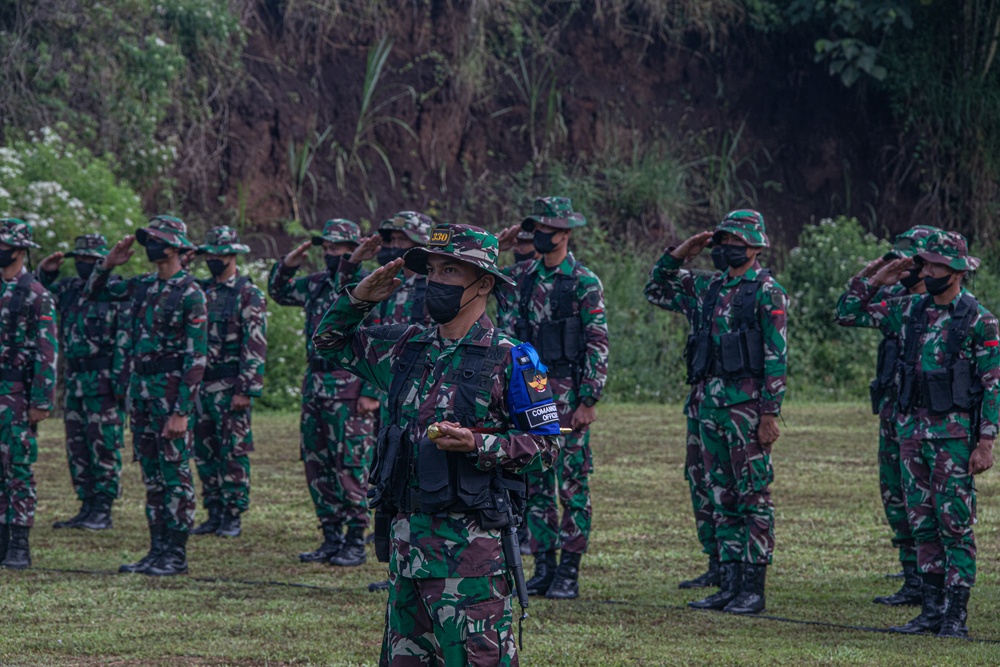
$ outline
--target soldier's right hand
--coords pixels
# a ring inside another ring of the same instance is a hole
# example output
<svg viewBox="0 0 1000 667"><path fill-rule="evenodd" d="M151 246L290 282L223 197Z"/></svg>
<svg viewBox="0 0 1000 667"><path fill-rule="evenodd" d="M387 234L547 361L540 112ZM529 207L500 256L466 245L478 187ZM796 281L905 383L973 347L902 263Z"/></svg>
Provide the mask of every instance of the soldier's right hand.
<svg viewBox="0 0 1000 667"><path fill-rule="evenodd" d="M39 264L39 270L47 272L57 272L65 260L63 252L57 251L44 258Z"/></svg>
<svg viewBox="0 0 1000 667"><path fill-rule="evenodd" d="M871 281L874 286L887 286L896 284L904 273L913 267L914 263L912 258L901 258L889 262L876 272Z"/></svg>
<svg viewBox="0 0 1000 667"><path fill-rule="evenodd" d="M515 246L517 234L522 230L520 224L516 224L501 231L496 235L498 242L498 248L500 252L510 250Z"/></svg>
<svg viewBox="0 0 1000 667"><path fill-rule="evenodd" d="M863 269L855 276L859 278L870 278L878 272L889 260L880 257L867 263Z"/></svg>
<svg viewBox="0 0 1000 667"><path fill-rule="evenodd" d="M302 264L309 249L312 245L312 241L310 240L299 245L284 257L284 265L291 268L298 267Z"/></svg>
<svg viewBox="0 0 1000 667"><path fill-rule="evenodd" d="M359 246L350 254L350 262L354 264L359 264L365 261L375 258L382 245L382 238L379 233L375 233L363 239Z"/></svg>
<svg viewBox="0 0 1000 667"><path fill-rule="evenodd" d="M695 257L703 251L711 241L714 234L714 231L705 231L688 238L670 253L676 259L683 260L687 260Z"/></svg>
<svg viewBox="0 0 1000 667"><path fill-rule="evenodd" d="M403 267L404 260L400 257L377 269L364 278L351 292L355 298L363 301L377 303L390 297L402 282L397 276L399 272Z"/></svg>
<svg viewBox="0 0 1000 667"><path fill-rule="evenodd" d="M118 266L124 264L137 252L131 247L137 238L133 235L127 235L116 243L103 261L103 265L107 268Z"/></svg>

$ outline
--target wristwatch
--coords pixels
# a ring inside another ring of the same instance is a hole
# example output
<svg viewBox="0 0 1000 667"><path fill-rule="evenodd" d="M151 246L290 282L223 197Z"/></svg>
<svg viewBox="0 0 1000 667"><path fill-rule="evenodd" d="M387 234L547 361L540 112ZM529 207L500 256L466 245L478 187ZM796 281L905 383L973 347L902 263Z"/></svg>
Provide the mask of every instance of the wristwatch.
<svg viewBox="0 0 1000 667"><path fill-rule="evenodd" d="M596 404L597 400L590 396L586 396L581 399L581 403L588 408L592 407Z"/></svg>

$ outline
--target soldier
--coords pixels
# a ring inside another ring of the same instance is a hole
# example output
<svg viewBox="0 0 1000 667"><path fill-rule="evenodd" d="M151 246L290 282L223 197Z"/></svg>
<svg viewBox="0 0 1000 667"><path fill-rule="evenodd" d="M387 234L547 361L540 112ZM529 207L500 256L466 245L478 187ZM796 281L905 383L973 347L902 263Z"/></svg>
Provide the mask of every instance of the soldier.
<svg viewBox="0 0 1000 667"><path fill-rule="evenodd" d="M568 247L572 230L586 225L585 217L572 211L571 200L560 197L536 198L531 215L521 222L522 230L533 233L533 244L541 259L517 263L506 272L516 280L518 291L513 312L508 317L515 338L533 344L546 367L562 425L573 429L563 440L555 466L545 472L529 475L527 518L536 566L534 576L528 582L528 593L556 599L577 598L580 561L588 546L592 514L589 479L593 464L588 432L607 377L608 336L602 284L597 276L574 258ZM557 569L556 552L561 546L563 552ZM564 510L560 521L556 497Z"/></svg>
<svg viewBox="0 0 1000 667"><path fill-rule="evenodd" d="M879 346L876 374L870 388L873 413L880 415L878 458L880 492L885 514L893 534L892 544L897 548L903 571L903 586L893 595L876 597L872 602L893 606L922 604L921 583L912 532L907 515L903 485L899 438L896 429L896 405L897 401L895 377L900 339L896 334L882 326L883 338ZM885 261L914 256L925 247L928 237L939 229L930 226L918 225L896 237L893 247L882 259L871 263L851 280L848 290L843 294L837 312L851 312L850 316L836 318L841 326L874 326L871 318L844 302L861 298L867 290L867 283L863 278L870 278ZM896 285L882 287L877 297L878 301L926 293L919 267L914 266Z"/></svg>
<svg viewBox="0 0 1000 667"><path fill-rule="evenodd" d="M120 240L94 269L84 290L86 297L99 301L131 302L131 324L129 334L130 380L127 392L135 460L139 462L146 491L146 514L150 535L150 551L137 562L120 566L119 572L163 576L187 573L186 544L194 519L196 505L189 462L192 442L192 416L206 364L206 297L195 277L181 268L180 253L195 247L188 239L186 225L178 218L162 215L151 219L146 226ZM156 267L154 272L115 282L108 281L114 267L125 264L136 251L131 247L136 240L144 246L148 260Z"/></svg>
<svg viewBox="0 0 1000 667"><path fill-rule="evenodd" d="M681 581L678 588L685 589L719 586L719 556L711 494L711 483L705 467L705 451L701 438L701 429L698 417L700 406L704 396L704 382L693 383L684 407L687 428L684 476L688 483L696 526L697 535L703 551L709 558L707 571L692 579ZM666 310L683 314L688 319L690 336L695 335L698 329L697 302L674 290L671 282L658 282L655 267L645 288L645 294L649 302ZM719 245L713 251L712 259L717 271L723 271L728 268L721 253L723 246ZM692 272L693 279L708 283L719 276L717 272L700 274Z"/></svg>
<svg viewBox="0 0 1000 667"><path fill-rule="evenodd" d="M16 218L0 218L0 567L23 570L31 565L29 534L34 522L36 488L32 467L37 457L37 424L49 416L53 406L56 378L57 340L54 303L50 294L24 266L30 248L41 247L32 240L33 231L30 225Z"/></svg>
<svg viewBox="0 0 1000 667"><path fill-rule="evenodd" d="M213 279L200 282L207 298L208 322L207 366L196 406L197 418L194 429L194 456L203 491L203 503L208 513L207 520L192 530L192 534L214 534L225 537L238 537L241 532L241 515L249 506L250 476L249 453L254 450L251 423L252 399L261 395L267 346L266 331L266 305L263 292L246 276L239 275L236 256L249 253L249 247L240 243L235 228L221 226L208 230L205 244L198 247L197 254L204 255Z"/></svg>
<svg viewBox="0 0 1000 667"><path fill-rule="evenodd" d="M51 290L58 304L60 342L66 361L64 422L68 463L73 486L82 505L78 514L70 519L54 522L53 529L69 527L102 530L112 528L112 504L120 497L121 449L123 445L124 401L128 378L127 355L127 315L117 303L91 301L84 296L83 289L97 262L108 254L106 238L99 233L76 236L73 252L55 252L39 263L41 283ZM59 269L65 258L74 258L77 276L57 280Z"/></svg>
<svg viewBox="0 0 1000 667"><path fill-rule="evenodd" d="M966 637L967 604L976 573L976 546L972 527L977 520L974 476L993 466L992 450L1000 416L1000 344L997 320L961 285L968 272L977 270L981 260L969 255L965 238L956 232L937 231L927 239L925 248L913 258L899 258L882 265L872 278L860 278L866 288L838 304L838 317L849 318L864 315L899 338L897 420L906 501L922 584L922 612L908 623L890 629L905 633L934 632L943 637ZM915 263L920 265L927 295L914 295L875 302L875 296L883 286L896 285Z"/></svg>
<svg viewBox="0 0 1000 667"><path fill-rule="evenodd" d="M301 562L325 561L338 566L356 566L365 563L364 533L370 522L367 497L369 468L374 444L374 419L380 403L362 380L318 355L312 338L323 316L335 300L342 286L338 278L340 265L359 245L360 231L356 223L335 218L326 222L322 234L299 246L275 264L270 275L268 287L271 297L281 305L304 307L306 316L305 329L308 365L302 388L301 453L310 492L323 534L323 542L316 550L299 554ZM295 280L295 274L311 244L322 246L327 269ZM354 283L360 275L360 265L354 264L353 274L344 274L344 279Z"/></svg>
<svg viewBox="0 0 1000 667"><path fill-rule="evenodd" d="M769 450L780 434L777 423L785 388L787 294L757 260L769 243L761 213L740 209L729 213L714 231L702 232L665 251L652 271L651 282L673 296L685 311L691 313L697 329L689 338L687 352L688 380L701 398L698 414L705 469L709 479L719 560L720 592L688 605L700 609L721 609L733 613L756 613L765 609L765 576L774 548L773 507L768 486L774 480ZM726 264L724 272L710 276L699 276L681 267L711 244L716 265Z"/></svg>
<svg viewBox="0 0 1000 667"><path fill-rule="evenodd" d="M390 588L380 664L517 665L517 654L511 626L510 586L502 553L516 553L516 544L501 541L501 528L508 541L514 530L511 491L524 490L521 472L550 464L556 453L555 431L558 418L529 346L520 346L492 326L484 311L489 293L509 289L513 282L496 268L497 238L476 227L449 225L433 229L428 248L417 248L383 266L338 298L323 320L315 340L322 355L369 380L389 395L390 422L381 429L372 496L376 508L376 551L380 561L389 562ZM402 325L361 328L365 315L394 293L401 281L396 275L404 263L410 270L428 277L426 306L437 327ZM527 406L517 413L516 388L537 409L538 421L531 420ZM430 425L435 425L441 436L430 440ZM529 389L527 377L540 389Z"/></svg>

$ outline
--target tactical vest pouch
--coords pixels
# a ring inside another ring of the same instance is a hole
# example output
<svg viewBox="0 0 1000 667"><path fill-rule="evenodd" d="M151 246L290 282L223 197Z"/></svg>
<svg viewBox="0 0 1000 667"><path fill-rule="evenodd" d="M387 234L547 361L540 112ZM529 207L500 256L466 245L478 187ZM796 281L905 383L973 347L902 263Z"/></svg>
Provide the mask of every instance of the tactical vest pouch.
<svg viewBox="0 0 1000 667"><path fill-rule="evenodd" d="M446 511L462 512L486 508L492 506L489 494L490 482L496 473L479 471L463 453L440 450L430 438L424 437L418 445L417 472L420 505L419 512L430 514Z"/></svg>
<svg viewBox="0 0 1000 667"><path fill-rule="evenodd" d="M562 321L563 325L562 347L563 359L571 361L577 361L583 352L583 338L582 334L583 326L582 321L578 318L569 318Z"/></svg>
<svg viewBox="0 0 1000 667"><path fill-rule="evenodd" d="M393 517L391 513L381 510L376 510L374 518L374 544L376 557L379 562L386 563L390 561L391 547L391 523Z"/></svg>
<svg viewBox="0 0 1000 667"><path fill-rule="evenodd" d="M404 430L396 425L388 425L380 429L370 475L371 484L368 494L371 508L387 507L402 510L408 503L408 469L409 455L408 438Z"/></svg>
<svg viewBox="0 0 1000 667"><path fill-rule="evenodd" d="M556 321L541 323L538 327L537 346L540 357L545 364L550 366L554 363L564 358L563 349L563 334L561 322Z"/></svg>
<svg viewBox="0 0 1000 667"><path fill-rule="evenodd" d="M973 366L971 360L959 360L952 366L951 383L951 391L955 407L965 411L972 409L980 400L981 386L975 380L973 376Z"/></svg>
<svg viewBox="0 0 1000 667"><path fill-rule="evenodd" d="M749 329L743 332L742 341L748 371L752 377L762 378L764 374L764 345L763 334L760 329Z"/></svg>
<svg viewBox="0 0 1000 667"><path fill-rule="evenodd" d="M691 334L688 338L686 356L688 372L687 384L694 384L704 379L709 368L712 345L711 337L707 335Z"/></svg>
<svg viewBox="0 0 1000 667"><path fill-rule="evenodd" d="M949 412L954 404L950 374L948 369L937 369L923 373L926 403L932 413L940 414Z"/></svg>
<svg viewBox="0 0 1000 667"><path fill-rule="evenodd" d="M720 352L722 373L724 377L734 377L739 375L747 365L744 359L744 354L741 332L733 332L720 335Z"/></svg>

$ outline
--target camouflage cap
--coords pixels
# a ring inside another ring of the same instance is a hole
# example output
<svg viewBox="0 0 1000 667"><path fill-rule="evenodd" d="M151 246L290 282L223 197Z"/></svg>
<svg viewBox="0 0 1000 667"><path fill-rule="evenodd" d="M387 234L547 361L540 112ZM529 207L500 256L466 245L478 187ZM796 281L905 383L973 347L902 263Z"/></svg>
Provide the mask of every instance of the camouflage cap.
<svg viewBox="0 0 1000 667"><path fill-rule="evenodd" d="M186 224L178 218L164 215L160 215L151 219L147 226L136 230L136 237L140 245L145 246L150 236L156 238L173 247L186 250L191 250L197 247L188 239Z"/></svg>
<svg viewBox="0 0 1000 667"><path fill-rule="evenodd" d="M428 245L431 229L434 225L433 220L428 216L422 213L411 211L403 211L396 214L391 218L382 221L377 230L387 243L393 231L401 231L411 240L419 245L424 246Z"/></svg>
<svg viewBox="0 0 1000 667"><path fill-rule="evenodd" d="M974 271L982 264L980 259L969 255L967 241L959 232L938 230L928 238L924 249L916 254L917 257L926 262L941 264L958 271Z"/></svg>
<svg viewBox="0 0 1000 667"><path fill-rule="evenodd" d="M926 225L916 225L910 229L896 236L893 243L893 248L882 257L889 260L901 258L912 257L925 248L927 241L934 233L942 231L938 228Z"/></svg>
<svg viewBox="0 0 1000 667"><path fill-rule="evenodd" d="M586 218L582 214L573 212L571 199L564 197L543 197L534 200L531 214L522 220L521 226L523 230L530 232L534 230L536 223L559 229L569 229L581 227L587 224Z"/></svg>
<svg viewBox="0 0 1000 667"><path fill-rule="evenodd" d="M65 254L65 257L79 258L79 257L100 259L106 256L109 251L106 238L103 234L90 234L80 235L75 238L73 250Z"/></svg>
<svg viewBox="0 0 1000 667"><path fill-rule="evenodd" d="M516 284L513 279L503 274L497 266L499 251L498 239L491 233L475 226L452 224L438 225L431 231L428 246L413 248L407 251L404 257L405 267L419 274L427 274L427 257L431 254L452 257L477 267L495 276L499 287L513 288Z"/></svg>
<svg viewBox="0 0 1000 667"><path fill-rule="evenodd" d="M722 233L728 233L734 235L746 242L750 247L769 247L769 239L766 233L763 215L755 210L743 209L729 212L717 226L713 238L714 243L719 243Z"/></svg>
<svg viewBox="0 0 1000 667"><path fill-rule="evenodd" d="M229 226L219 226L211 229L206 233L205 243L197 247L197 254L227 255L238 254L246 254L250 252L250 248L246 245L239 242L237 230Z"/></svg>
<svg viewBox="0 0 1000 667"><path fill-rule="evenodd" d="M316 246L322 245L324 241L335 243L350 243L356 246L360 244L360 227L355 223L346 219L329 219L324 224L322 235L312 237L312 244Z"/></svg>
<svg viewBox="0 0 1000 667"><path fill-rule="evenodd" d="M40 248L41 246L33 241L33 229L31 225L21 219L15 218L2 218L0 221L0 242L7 244L16 248Z"/></svg>

